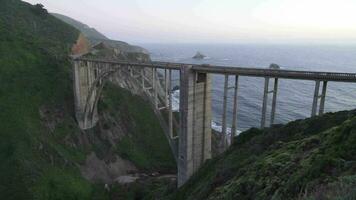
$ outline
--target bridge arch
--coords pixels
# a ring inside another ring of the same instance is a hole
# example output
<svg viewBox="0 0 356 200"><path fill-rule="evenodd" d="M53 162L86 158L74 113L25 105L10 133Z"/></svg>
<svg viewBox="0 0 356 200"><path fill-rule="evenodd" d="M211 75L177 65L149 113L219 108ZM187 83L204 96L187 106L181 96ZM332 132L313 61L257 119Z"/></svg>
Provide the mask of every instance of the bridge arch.
<svg viewBox="0 0 356 200"><path fill-rule="evenodd" d="M73 60L74 72L74 85L76 117L81 130L89 129L95 126L98 121L98 116L97 105L104 86L106 81L118 81L120 86L142 96L148 100L154 111L165 134L177 162L178 174L178 187L184 184L195 171L197 171L204 161L211 158L211 91L210 87L211 83L210 78L206 73L198 73L193 71L191 66L178 66L146 64L136 64L132 65L126 62L113 62L89 60L78 58ZM172 101L172 71L177 70L180 74L181 95L180 98L179 123L173 116ZM157 71L159 69L164 70L164 79ZM164 110L166 115L161 114ZM150 77L145 75L150 73Z"/></svg>

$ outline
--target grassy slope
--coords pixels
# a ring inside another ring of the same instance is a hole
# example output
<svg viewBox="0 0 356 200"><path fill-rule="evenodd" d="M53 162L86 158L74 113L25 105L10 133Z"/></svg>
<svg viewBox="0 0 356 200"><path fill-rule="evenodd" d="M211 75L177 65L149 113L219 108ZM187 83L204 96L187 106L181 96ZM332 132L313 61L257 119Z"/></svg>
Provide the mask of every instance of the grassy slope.
<svg viewBox="0 0 356 200"><path fill-rule="evenodd" d="M99 103L99 111L109 113L114 118L119 120L115 123L120 123L122 127L126 129L127 133L120 141L117 145L116 150L121 157L130 160L139 168L143 170L174 171L176 165L168 143L163 131L150 106L146 101L132 94L126 90L118 88L111 84L108 84L105 88L102 102ZM109 122L103 125L110 129Z"/></svg>
<svg viewBox="0 0 356 200"><path fill-rule="evenodd" d="M40 119L39 108L44 105L49 108L57 107L65 116L66 120L71 121L69 109L71 106L68 100L72 98L70 76L70 64L67 58L70 47L75 41L79 33L74 29L51 16L41 9L16 0L2 0L0 8L0 111L0 178L0 199L48 199L53 198L64 199L87 199L90 194L90 185L80 177L74 167L60 167L60 155L71 154L73 158L79 157L69 148L64 145L54 143L55 139L61 133L57 130L53 130L53 137L49 137Z"/></svg>
<svg viewBox="0 0 356 200"><path fill-rule="evenodd" d="M340 112L333 114L329 114L319 117L292 122L284 126L264 130L252 129L243 133L236 138L236 143L223 155L209 162L181 189L170 199L291 199L300 197L300 199L356 199L356 112Z"/></svg>
<svg viewBox="0 0 356 200"><path fill-rule="evenodd" d="M50 15L43 10L17 0L1 0L0 13L0 148L0 199L91 199L105 199L109 195L102 191L102 186L92 185L81 177L77 165L85 160L86 154L92 151L111 148L104 145L108 143L83 145L79 141L83 133L78 129L73 117L71 70L71 66L67 56L72 45L77 39L79 32L73 28ZM156 136L157 141L150 140L151 144L156 141L158 146L162 144L164 152L154 153L142 152L141 145L135 156L127 152L128 156L146 157L139 160L137 164L149 169L154 168L174 168L174 161L172 161L167 142L162 141L162 137ZM153 123L155 128L151 130L146 124L137 130L145 130L150 135L154 134L152 130L157 130L157 123ZM161 149L153 147L145 141L142 144L144 150L151 149L155 151ZM147 114L147 123L154 121L154 116ZM100 134L94 131L91 135L96 140ZM163 159L162 164L156 163L159 159ZM130 97L130 101L135 102L135 97ZM144 102L137 101L144 108ZM53 124L52 128L48 128L48 124ZM137 114L132 117L139 117L138 111ZM135 122L135 118L130 124ZM131 160L136 161L135 157Z"/></svg>

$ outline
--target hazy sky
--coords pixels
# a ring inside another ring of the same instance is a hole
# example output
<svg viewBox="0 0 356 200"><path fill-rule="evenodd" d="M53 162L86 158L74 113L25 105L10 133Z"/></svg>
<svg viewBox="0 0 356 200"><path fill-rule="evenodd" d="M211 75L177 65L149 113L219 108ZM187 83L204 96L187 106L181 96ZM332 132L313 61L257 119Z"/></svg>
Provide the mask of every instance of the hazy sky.
<svg viewBox="0 0 356 200"><path fill-rule="evenodd" d="M323 42L332 43L337 42L356 43L356 0L25 0L31 3L41 3L51 12L63 14L76 19L95 28L109 37L114 39L137 43L171 43L175 42L196 43L220 43L243 42Z"/></svg>

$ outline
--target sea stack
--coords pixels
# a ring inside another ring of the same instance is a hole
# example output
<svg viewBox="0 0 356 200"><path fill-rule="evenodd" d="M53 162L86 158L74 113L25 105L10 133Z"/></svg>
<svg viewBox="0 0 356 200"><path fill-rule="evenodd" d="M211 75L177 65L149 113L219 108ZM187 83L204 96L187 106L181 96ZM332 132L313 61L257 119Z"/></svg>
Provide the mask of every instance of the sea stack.
<svg viewBox="0 0 356 200"><path fill-rule="evenodd" d="M202 54L198 51L195 55L196 56L191 57L194 59L204 59L206 56Z"/></svg>
<svg viewBox="0 0 356 200"><path fill-rule="evenodd" d="M280 66L274 63L273 63L271 64L270 64L269 68L272 69L280 69Z"/></svg>

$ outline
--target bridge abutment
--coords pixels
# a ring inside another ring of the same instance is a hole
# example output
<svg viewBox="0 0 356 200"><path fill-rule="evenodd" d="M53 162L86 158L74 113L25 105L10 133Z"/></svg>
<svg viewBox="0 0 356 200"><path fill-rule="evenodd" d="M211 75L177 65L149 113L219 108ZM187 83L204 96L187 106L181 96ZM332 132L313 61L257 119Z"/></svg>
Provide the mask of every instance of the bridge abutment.
<svg viewBox="0 0 356 200"><path fill-rule="evenodd" d="M180 88L180 126L179 143L178 166L178 187L183 185L199 168L204 162L206 160L211 158L211 78L209 74L205 73L200 73L193 71L191 66L185 66L181 69Z"/></svg>
<svg viewBox="0 0 356 200"><path fill-rule="evenodd" d="M78 61L74 61L74 86L76 118L80 128L84 130L94 127L98 120L98 115L96 103L96 96L97 91L96 88L92 88L97 77L96 77L98 73L93 63L89 62Z"/></svg>

